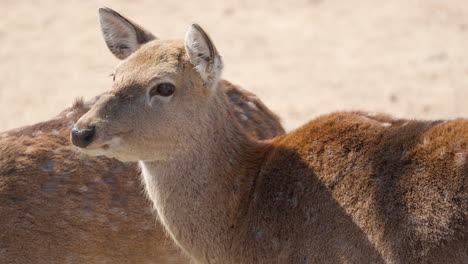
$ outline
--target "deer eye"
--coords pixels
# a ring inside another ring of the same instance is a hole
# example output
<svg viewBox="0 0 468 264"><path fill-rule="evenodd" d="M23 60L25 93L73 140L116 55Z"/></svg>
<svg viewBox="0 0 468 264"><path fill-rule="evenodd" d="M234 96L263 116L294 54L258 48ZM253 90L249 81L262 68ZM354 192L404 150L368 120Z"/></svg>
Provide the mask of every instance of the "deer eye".
<svg viewBox="0 0 468 264"><path fill-rule="evenodd" d="M175 86L171 83L165 82L166 83L161 83L157 85L151 89L149 95L152 97L156 95L161 95L159 96L167 97L173 94L175 90Z"/></svg>

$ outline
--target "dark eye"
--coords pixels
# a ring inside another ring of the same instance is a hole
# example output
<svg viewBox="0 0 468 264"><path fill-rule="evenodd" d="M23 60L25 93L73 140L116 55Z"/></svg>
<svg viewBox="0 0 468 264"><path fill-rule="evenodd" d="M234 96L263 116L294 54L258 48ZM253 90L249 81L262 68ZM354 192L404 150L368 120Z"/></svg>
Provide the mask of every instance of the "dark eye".
<svg viewBox="0 0 468 264"><path fill-rule="evenodd" d="M161 83L151 89L150 94L151 97L155 95L158 95L166 97L171 95L174 93L175 87L172 83Z"/></svg>

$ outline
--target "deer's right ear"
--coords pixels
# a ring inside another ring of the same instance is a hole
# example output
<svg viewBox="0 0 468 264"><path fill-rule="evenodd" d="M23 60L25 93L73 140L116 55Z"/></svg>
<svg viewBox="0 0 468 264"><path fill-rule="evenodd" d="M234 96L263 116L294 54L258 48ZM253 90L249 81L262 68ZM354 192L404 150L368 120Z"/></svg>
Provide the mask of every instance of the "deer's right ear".
<svg viewBox="0 0 468 264"><path fill-rule="evenodd" d="M99 16L103 37L110 51L119 59L124 59L134 52L143 44L156 38L155 36L140 26L132 22L113 10L108 8L99 8Z"/></svg>
<svg viewBox="0 0 468 264"><path fill-rule="evenodd" d="M223 62L212 41L206 32L197 24L193 24L186 33L185 38L185 48L190 58L190 61L205 83L206 87L212 88L216 86L219 81L223 68Z"/></svg>

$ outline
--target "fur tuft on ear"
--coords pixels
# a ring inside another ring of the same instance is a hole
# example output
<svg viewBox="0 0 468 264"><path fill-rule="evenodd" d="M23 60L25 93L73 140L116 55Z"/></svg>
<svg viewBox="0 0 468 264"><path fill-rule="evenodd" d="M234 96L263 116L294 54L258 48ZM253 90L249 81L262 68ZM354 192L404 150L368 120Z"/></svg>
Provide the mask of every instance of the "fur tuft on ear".
<svg viewBox="0 0 468 264"><path fill-rule="evenodd" d="M103 37L110 51L119 59L124 59L134 52L143 44L156 38L155 36L137 24L132 22L113 10L108 8L99 8L99 16Z"/></svg>
<svg viewBox="0 0 468 264"><path fill-rule="evenodd" d="M212 88L216 87L220 80L223 68L223 64L222 60L209 36L205 32L199 25L193 24L186 33L185 38L185 48L192 64L198 72L208 88Z"/></svg>

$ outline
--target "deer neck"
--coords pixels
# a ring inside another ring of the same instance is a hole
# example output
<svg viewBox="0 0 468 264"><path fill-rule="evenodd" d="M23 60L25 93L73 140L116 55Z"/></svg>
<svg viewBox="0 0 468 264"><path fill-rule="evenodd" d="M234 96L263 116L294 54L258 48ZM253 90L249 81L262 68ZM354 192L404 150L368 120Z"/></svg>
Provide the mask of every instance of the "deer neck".
<svg viewBox="0 0 468 264"><path fill-rule="evenodd" d="M213 246L217 247L215 252L229 251L229 241L232 240L239 215L247 208L250 190L257 174L265 143L259 142L247 136L237 123L225 97L220 95L212 100L219 100L209 112L210 120L203 134L197 135L195 144L178 156L167 161L140 162L147 192L154 205L160 220L174 240L181 248L189 252L191 256L198 255L201 259L211 258L209 252Z"/></svg>

